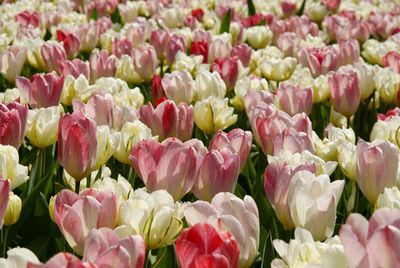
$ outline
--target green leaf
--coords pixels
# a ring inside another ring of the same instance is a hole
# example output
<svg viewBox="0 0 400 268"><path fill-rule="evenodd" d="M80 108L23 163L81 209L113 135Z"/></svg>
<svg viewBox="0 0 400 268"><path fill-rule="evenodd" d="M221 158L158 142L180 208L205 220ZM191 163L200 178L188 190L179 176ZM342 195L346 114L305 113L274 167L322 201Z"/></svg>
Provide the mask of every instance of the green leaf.
<svg viewBox="0 0 400 268"><path fill-rule="evenodd" d="M220 35L221 34L225 32L229 32L230 27L231 15L231 9L229 8L224 17L221 23L220 31Z"/></svg>
<svg viewBox="0 0 400 268"><path fill-rule="evenodd" d="M302 4L299 10L296 15L299 16L303 15L304 9L305 9L305 5L307 0L303 0Z"/></svg>
<svg viewBox="0 0 400 268"><path fill-rule="evenodd" d="M254 4L252 0L247 0L248 12L249 16L251 16L255 14L256 12Z"/></svg>
<svg viewBox="0 0 400 268"><path fill-rule="evenodd" d="M152 266L154 268L171 268L178 267L175 255L175 250L173 245L171 245L158 250L157 258L155 262Z"/></svg>

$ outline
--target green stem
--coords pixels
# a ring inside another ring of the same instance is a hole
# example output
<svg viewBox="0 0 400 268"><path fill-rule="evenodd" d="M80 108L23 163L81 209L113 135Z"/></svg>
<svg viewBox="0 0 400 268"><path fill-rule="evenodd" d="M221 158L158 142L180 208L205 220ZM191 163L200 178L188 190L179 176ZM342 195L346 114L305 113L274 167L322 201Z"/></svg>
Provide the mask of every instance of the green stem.
<svg viewBox="0 0 400 268"><path fill-rule="evenodd" d="M9 228L7 226L3 226L3 241L2 256L5 257L6 255L7 247L7 243Z"/></svg>
<svg viewBox="0 0 400 268"><path fill-rule="evenodd" d="M80 184L80 180L78 181L77 179L75 182L75 194L76 192L79 196Z"/></svg>

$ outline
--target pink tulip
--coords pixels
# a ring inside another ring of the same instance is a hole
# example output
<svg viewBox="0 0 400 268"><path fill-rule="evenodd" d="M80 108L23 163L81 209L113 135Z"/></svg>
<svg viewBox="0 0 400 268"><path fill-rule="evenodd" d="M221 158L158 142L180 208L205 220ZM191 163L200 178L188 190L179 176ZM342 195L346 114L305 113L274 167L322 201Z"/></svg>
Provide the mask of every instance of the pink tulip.
<svg viewBox="0 0 400 268"><path fill-rule="evenodd" d="M193 194L200 200L210 201L218 192L232 192L235 190L236 184L240 171L240 157L238 153L233 153L227 150L221 151L212 149L204 155L200 162L199 171L196 181L192 190Z"/></svg>
<svg viewBox="0 0 400 268"><path fill-rule="evenodd" d="M274 102L274 96L269 92L265 91L261 91L250 89L249 89L245 95L244 98L244 104L246 112L247 115L251 124L253 123L254 119L258 114L259 107L260 107L262 112L265 112L265 110L271 110L267 108Z"/></svg>
<svg viewBox="0 0 400 268"><path fill-rule="evenodd" d="M203 29L197 29L193 31L193 42L205 42L208 44L210 44L212 40L213 36L214 35L210 32Z"/></svg>
<svg viewBox="0 0 400 268"><path fill-rule="evenodd" d="M394 109L388 111L384 114L380 113L377 114L377 119L383 121L390 121L392 117L400 117L400 109L399 107L395 107Z"/></svg>
<svg viewBox="0 0 400 268"><path fill-rule="evenodd" d="M185 40L183 37L175 35L172 35L167 46L165 51L167 62L170 66L174 63L175 59L175 56L178 51L182 51L182 52L186 53L186 47Z"/></svg>
<svg viewBox="0 0 400 268"><path fill-rule="evenodd" d="M203 268L207 267L212 268L234 268L238 267L239 250L237 242L229 232L222 232L218 233L211 225L200 223L183 230L176 242L176 253L180 267L185 268Z"/></svg>
<svg viewBox="0 0 400 268"><path fill-rule="evenodd" d="M138 47L144 44L147 37L148 27L146 24L132 24L129 26L125 25L126 30L125 31L125 35L127 40L131 43L134 48ZM131 54L130 52L129 55Z"/></svg>
<svg viewBox="0 0 400 268"><path fill-rule="evenodd" d="M125 39L115 38L112 43L112 54L119 58L123 55L131 55L133 48L133 44L127 39Z"/></svg>
<svg viewBox="0 0 400 268"><path fill-rule="evenodd" d="M152 97L157 108L158 104L165 100L166 100L165 92L162 83L162 79L163 79L160 75L156 74L152 77L151 90ZM167 74L165 75L169 75L171 74Z"/></svg>
<svg viewBox="0 0 400 268"><path fill-rule="evenodd" d="M102 227L115 228L117 223L117 213L118 209L117 204L117 199L114 193L110 191L106 191L96 194L95 189L88 189L78 194L66 189L58 193L56 197L54 210L55 220L60 230L63 234L68 243L74 251L80 255L84 254L84 248L85 240L91 230L95 228L97 229ZM88 255L92 255L90 249Z"/></svg>
<svg viewBox="0 0 400 268"><path fill-rule="evenodd" d="M245 131L239 128L236 128L227 133L223 132L222 130L218 130L210 142L209 146L210 150L215 150L224 151L226 150L231 153L238 153L240 160L240 172L244 167L251 149L252 141L252 133L249 131Z"/></svg>
<svg viewBox="0 0 400 268"><path fill-rule="evenodd" d="M117 58L113 55L109 55L107 51L108 50L101 50L101 51L91 54L89 62L90 66L91 82L95 82L98 79L102 77L111 77L115 76L116 72L116 66Z"/></svg>
<svg viewBox="0 0 400 268"><path fill-rule="evenodd" d="M191 146L191 141L184 143L175 138L168 138L161 143L151 139L142 141L136 146L132 150L129 157L135 170L143 181L147 188L151 192L162 189L167 190L173 196L175 200L179 200L187 193L191 190L195 181L197 173L197 153L195 147Z"/></svg>
<svg viewBox="0 0 400 268"><path fill-rule="evenodd" d="M97 145L96 132L96 122L93 120L86 117L81 112L77 112L72 114L66 114L60 118L58 130L58 159L60 163L68 173L77 181L79 181L89 175L96 162Z"/></svg>
<svg viewBox="0 0 400 268"><path fill-rule="evenodd" d="M24 65L27 53L27 49L23 47L12 46L0 52L0 74L4 76L8 81L13 82L15 81L16 76L19 76L21 72Z"/></svg>
<svg viewBox="0 0 400 268"><path fill-rule="evenodd" d="M303 48L299 50L298 55L298 59L300 64L305 67L309 68L313 77L317 77L322 74L324 74L330 71L336 70L338 66L338 62L339 54L335 48L329 46L321 48Z"/></svg>
<svg viewBox="0 0 400 268"><path fill-rule="evenodd" d="M219 39L217 38L209 44L208 49L208 63L213 63L216 59L221 58L227 58L230 56L231 50L232 49L230 44L221 39Z"/></svg>
<svg viewBox="0 0 400 268"><path fill-rule="evenodd" d="M372 25L373 31L374 33L382 39L386 39L388 38L398 30L398 22L397 24L395 15L390 14L386 13L375 12L371 12L370 16L369 17L370 25Z"/></svg>
<svg viewBox="0 0 400 268"><path fill-rule="evenodd" d="M387 187L395 186L398 168L399 153L397 147L389 142L376 140L371 143L368 143L360 139L357 144L356 150L357 172L357 182L360 189L371 204L374 204L379 194Z"/></svg>
<svg viewBox="0 0 400 268"><path fill-rule="evenodd" d="M374 212L369 221L359 214L353 213L347 219L346 224L342 225L340 232L340 239L343 245L349 268L362 267L400 267L400 259L398 253L400 250L400 210L392 208L381 208Z"/></svg>
<svg viewBox="0 0 400 268"><path fill-rule="evenodd" d="M331 39L338 42L342 40L346 40L355 39L362 43L368 39L372 31L371 26L368 22L362 19L356 19L354 12L342 12L342 13L329 16L325 17L323 24L328 34Z"/></svg>
<svg viewBox="0 0 400 268"><path fill-rule="evenodd" d="M293 117L291 117L284 112L279 110L266 117L258 116L255 120L255 130L260 139L259 142L265 155L274 155L279 152L278 149L285 148L281 145L285 144L284 140L287 136L290 142L295 135L299 138L296 144L301 141L305 142L305 148L296 146L290 149L291 152L300 152L296 149L309 149L312 153L314 150L311 146L311 131L312 131L310 119L304 114L298 114ZM292 128L299 133L296 134L292 131L286 131L284 134L284 129ZM301 131L304 134L300 134Z"/></svg>
<svg viewBox="0 0 400 268"><path fill-rule="evenodd" d="M93 12L96 12L99 17L107 16L111 16L118 5L118 0L94 0L89 2L85 2L86 4L84 7L85 12L89 18L93 16Z"/></svg>
<svg viewBox="0 0 400 268"><path fill-rule="evenodd" d="M86 24L84 24L80 25L78 29L75 32L79 39L80 43L80 51L89 52L91 52L97 45L99 41L100 37L100 28L98 24L90 23Z"/></svg>
<svg viewBox="0 0 400 268"><path fill-rule="evenodd" d="M321 0L321 3L326 6L327 9L330 10L334 10L338 9L339 6L341 2L341 0Z"/></svg>
<svg viewBox="0 0 400 268"><path fill-rule="evenodd" d="M189 140L191 138L194 124L194 114L193 107L183 103L176 105L174 101L169 100L165 100L154 109L151 103L147 103L147 105L141 107L139 112L141 121L145 123L152 131L152 135L158 135L160 140L163 140L169 137L176 137L183 141Z"/></svg>
<svg viewBox="0 0 400 268"><path fill-rule="evenodd" d="M282 34L277 39L277 46L284 54L284 55L288 57L288 56L292 57L296 55L298 50L300 46L301 38L298 34L291 32L286 32Z"/></svg>
<svg viewBox="0 0 400 268"><path fill-rule="evenodd" d="M73 59L78 55L80 47L80 42L79 38L75 33L59 30L57 30L57 41L62 42L67 56L69 59Z"/></svg>
<svg viewBox="0 0 400 268"><path fill-rule="evenodd" d="M243 66L247 67L251 57L252 52L252 48L246 44L241 44L233 47L230 54L231 57L237 57L241 62Z"/></svg>
<svg viewBox="0 0 400 268"><path fill-rule="evenodd" d="M304 113L308 115L311 111L313 103L313 92L312 88L307 88L303 89L298 85L296 86L284 84L281 84L279 88L276 91L276 98L280 108L287 113L292 116L299 113Z"/></svg>
<svg viewBox="0 0 400 268"><path fill-rule="evenodd" d="M383 64L385 67L389 67L395 71L396 73L400 73L400 55L398 52L394 51L389 51L383 58Z"/></svg>
<svg viewBox="0 0 400 268"><path fill-rule="evenodd" d="M56 44L44 43L41 47L40 49L41 55L43 59L45 64L46 70L50 72L54 71L59 72L57 62L61 61L65 61L67 59L67 55L65 50L63 46L57 43Z"/></svg>
<svg viewBox="0 0 400 268"><path fill-rule="evenodd" d="M339 61L340 65L348 65L348 64L352 65L359 61L360 53L360 49L359 44L357 40L352 39L350 40L343 40L339 42L339 57L340 57Z"/></svg>
<svg viewBox="0 0 400 268"><path fill-rule="evenodd" d="M184 18L184 25L189 28L193 31L194 29L198 28L199 22L198 24L198 20L194 17L195 16L189 15Z"/></svg>
<svg viewBox="0 0 400 268"><path fill-rule="evenodd" d="M70 253L66 252L62 252L55 255L51 258L44 264L38 264L28 263L26 267L29 268L94 268L93 266L84 264L79 258Z"/></svg>
<svg viewBox="0 0 400 268"><path fill-rule="evenodd" d="M192 102L195 92L195 84L191 74L186 71L178 71L174 72L165 74L161 81L161 84L166 96L174 101L178 104L181 103L185 103L189 104Z"/></svg>
<svg viewBox="0 0 400 268"><path fill-rule="evenodd" d="M98 126L101 125L108 125L112 128L115 115L114 115L116 107L113 98L111 94L105 94L103 95L99 93L91 96L86 104L75 98L72 103L73 105L74 112L80 111L88 117L94 120Z"/></svg>
<svg viewBox="0 0 400 268"><path fill-rule="evenodd" d="M2 179L4 178L1 176L0 177L0 229L3 227L4 219L6 211L9 198L10 188L10 181L6 179Z"/></svg>
<svg viewBox="0 0 400 268"><path fill-rule="evenodd" d="M15 16L15 20L19 23L20 26L24 27L28 27L36 28L39 26L40 20L40 14L37 12L36 11L32 12L26 10L20 13Z"/></svg>
<svg viewBox="0 0 400 268"><path fill-rule="evenodd" d="M316 170L316 166L315 163L303 164L295 168L291 168L288 163L282 162L273 162L266 167L264 178L264 187L266 195L276 214L279 220L284 226L287 229L293 229L295 226L291 217L289 206L287 201L289 185L294 174L299 171L304 170L310 171L310 172L315 174Z"/></svg>
<svg viewBox="0 0 400 268"><path fill-rule="evenodd" d="M299 35L303 38L307 37L307 35L317 36L320 32L317 24L309 19L310 18L304 15L300 17L298 16L293 16L289 18L289 19L285 21L286 27L286 31L291 32L297 33Z"/></svg>
<svg viewBox="0 0 400 268"><path fill-rule="evenodd" d="M35 74L29 79L22 77L17 77L16 84L21 94L29 103L30 107L35 108L45 108L53 106L58 106L59 104L64 81L64 76L58 77L55 72L44 74Z"/></svg>
<svg viewBox="0 0 400 268"><path fill-rule="evenodd" d="M219 73L221 77L224 81L228 90L232 90L234 88L239 72L239 67L238 60L235 58L229 57L231 58L224 58L226 59L221 58L217 59L212 63L211 67L211 71L213 72L215 71Z"/></svg>
<svg viewBox="0 0 400 268"><path fill-rule="evenodd" d="M156 70L157 64L157 60L156 53L153 47L151 46L142 45L142 46L133 50L133 60L136 72L137 72L142 79L150 81Z"/></svg>
<svg viewBox="0 0 400 268"><path fill-rule="evenodd" d="M0 103L0 144L5 145L9 145L14 146L17 150L22 143L25 135L25 131L27 124L28 111L28 107L17 102L6 104Z"/></svg>
<svg viewBox="0 0 400 268"><path fill-rule="evenodd" d="M352 70L340 69L328 78L328 82L330 90L331 99L334 107L336 111L349 118L357 111L360 101L361 95L360 82L358 74Z"/></svg>
<svg viewBox="0 0 400 268"><path fill-rule="evenodd" d="M90 71L89 64L87 61L83 61L79 59L74 59L71 61L61 61L63 62L58 61L58 69L61 74L65 77L69 75L74 76L72 77L77 78L82 74L87 78L85 79L90 79Z"/></svg>
<svg viewBox="0 0 400 268"><path fill-rule="evenodd" d="M166 49L170 41L172 35L169 30L168 30L156 29L158 30L154 30L151 34L150 42L151 44L154 48L156 52L157 56L160 61L164 60L166 56Z"/></svg>
<svg viewBox="0 0 400 268"><path fill-rule="evenodd" d="M282 12L285 17L289 17L295 15L296 11L296 1L288 0L283 0L281 3L281 8Z"/></svg>
<svg viewBox="0 0 400 268"><path fill-rule="evenodd" d="M98 229L92 229L89 233L85 241L83 260L97 267L135 267L140 268L144 266L146 251L146 246L143 237L139 235L132 235L120 240L116 233L112 229L106 228L102 228Z"/></svg>

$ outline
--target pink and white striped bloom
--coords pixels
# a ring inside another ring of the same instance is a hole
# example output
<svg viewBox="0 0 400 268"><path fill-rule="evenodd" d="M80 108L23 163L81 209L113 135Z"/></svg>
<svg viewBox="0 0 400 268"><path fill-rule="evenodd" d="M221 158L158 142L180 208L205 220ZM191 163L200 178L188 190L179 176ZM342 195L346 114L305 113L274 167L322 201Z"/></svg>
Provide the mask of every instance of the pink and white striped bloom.
<svg viewBox="0 0 400 268"><path fill-rule="evenodd" d="M175 200L179 200L187 193L191 190L194 184L198 170L197 163L198 159L196 147L191 146L191 141L184 143L175 138L168 138L161 143L151 139L142 141L136 146L132 150L129 157L135 170L143 181L149 191L153 192L161 189L165 189L172 195Z"/></svg>
<svg viewBox="0 0 400 268"><path fill-rule="evenodd" d="M79 59L74 59L70 61L64 61L58 62L58 69L61 75L65 76L66 78L69 74L70 75L76 79L77 78L82 74L87 78L85 79L90 79L90 71L89 64L87 61L83 61Z"/></svg>
<svg viewBox="0 0 400 268"><path fill-rule="evenodd" d="M394 51L390 51L384 56L383 60L383 64L385 67L389 67L397 73L400 73L400 55L398 52Z"/></svg>
<svg viewBox="0 0 400 268"><path fill-rule="evenodd" d="M0 74L4 76L8 81L13 82L14 82L16 77L20 75L21 72L25 62L27 54L27 49L23 47L12 46L0 52Z"/></svg>
<svg viewBox="0 0 400 268"><path fill-rule="evenodd" d="M59 72L58 67L58 62L60 61L64 61L67 59L67 55L65 50L63 46L61 44L57 43L44 43L40 48L41 55L42 57L47 71L50 72L54 71Z"/></svg>
<svg viewBox="0 0 400 268"><path fill-rule="evenodd" d="M116 56L112 55L109 55L107 51L105 50L100 50L102 51L98 51L90 56L89 65L90 63L90 68L91 82L95 82L98 79L102 77L111 77L115 76L116 72L116 64L117 60Z"/></svg>
<svg viewBox="0 0 400 268"><path fill-rule="evenodd" d="M336 70L338 67L339 52L333 47L329 47L327 46L322 48L304 48L300 49L297 56L300 64L305 67L309 68L313 77L317 77L322 74L324 74L330 71Z"/></svg>
<svg viewBox="0 0 400 268"><path fill-rule="evenodd" d="M161 141L169 137L176 137L183 141L189 140L191 138L194 124L194 114L193 107L183 103L176 105L172 100L165 100L154 109L151 103L141 107L139 112L141 121L147 125L152 131L152 135L158 135Z"/></svg>
<svg viewBox="0 0 400 268"><path fill-rule="evenodd" d="M28 262L26 267L29 268L67 268L71 267L76 268L92 268L92 266L84 264L79 258L72 254L67 252L60 252L49 259L46 263L42 264L32 263L33 262Z"/></svg>
<svg viewBox="0 0 400 268"><path fill-rule="evenodd" d="M20 91L21 95L28 101L29 105L33 108L45 108L53 106L58 106L60 101L64 80L63 76L58 77L55 72L44 74L35 74L29 79L22 77L17 77L16 81L16 85Z"/></svg>
<svg viewBox="0 0 400 268"><path fill-rule="evenodd" d="M157 65L157 59L155 49L151 46L149 46L143 45L133 50L133 60L136 72L138 73L141 78L147 81L150 81L155 73Z"/></svg>
<svg viewBox="0 0 400 268"><path fill-rule="evenodd" d="M89 189L79 194L79 195L69 190L63 190L57 194L55 202L55 220L68 243L74 251L80 255L84 253L85 240L91 230L95 228L107 227L112 229L116 227L117 221L117 199L114 193L107 191L96 193L94 189Z"/></svg>
<svg viewBox="0 0 400 268"><path fill-rule="evenodd" d="M6 104L0 103L0 123L1 121L0 130L0 144L5 145L9 145L14 146L17 150L20 146L24 138L27 124L28 114L28 107L17 102Z"/></svg>
<svg viewBox="0 0 400 268"><path fill-rule="evenodd" d="M161 81L162 88L164 91L166 96L177 104L181 103L185 103L190 104L194 97L195 86L194 81L190 73L186 71L173 71L175 72L165 74Z"/></svg>
<svg viewBox="0 0 400 268"><path fill-rule="evenodd" d="M299 85L295 86L291 85L283 84L276 90L276 98L280 108L287 113L292 116L299 113L304 113L308 115L311 111L313 103L313 92L312 88L308 88L302 89Z"/></svg>
<svg viewBox="0 0 400 268"><path fill-rule="evenodd" d="M61 30L57 30L56 35L57 33L57 40L62 43L65 50L66 54L69 59L73 59L78 55L80 47L80 41L78 36L74 33Z"/></svg>
<svg viewBox="0 0 400 268"><path fill-rule="evenodd" d="M239 66L238 61L236 58L230 57L228 58L219 58L214 61L211 66L211 71L219 73L220 76L225 83L228 92L229 91L233 89L238 78L239 72Z"/></svg>

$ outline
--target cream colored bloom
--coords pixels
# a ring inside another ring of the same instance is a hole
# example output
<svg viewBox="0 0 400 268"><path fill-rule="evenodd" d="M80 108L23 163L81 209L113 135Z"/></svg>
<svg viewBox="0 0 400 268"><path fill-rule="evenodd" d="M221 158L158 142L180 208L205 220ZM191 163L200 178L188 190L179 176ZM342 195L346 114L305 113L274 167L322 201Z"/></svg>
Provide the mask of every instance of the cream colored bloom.
<svg viewBox="0 0 400 268"><path fill-rule="evenodd" d="M356 145L353 143L342 143L338 148L338 162L341 169L345 176L350 179L354 181L356 180L356 174L357 170L356 161Z"/></svg>
<svg viewBox="0 0 400 268"><path fill-rule="evenodd" d="M7 258L0 258L0 267L9 268L27 267L28 262L32 264L40 264L39 260L33 252L26 248L23 248L17 247L15 248L9 249L7 252Z"/></svg>
<svg viewBox="0 0 400 268"><path fill-rule="evenodd" d="M196 99L199 100L203 100L211 96L214 96L220 98L224 98L226 94L226 86L224 82L220 76L217 72L201 71L197 74L195 81L195 91Z"/></svg>
<svg viewBox="0 0 400 268"><path fill-rule="evenodd" d="M6 179L10 180L11 191L12 190L18 187L29 179L28 174L28 168L25 166L19 164L19 158L18 151L13 146L5 145L0 145L0 176Z"/></svg>
<svg viewBox="0 0 400 268"><path fill-rule="evenodd" d="M126 122L121 129L119 133L116 134L119 136L119 143L113 155L119 161L130 166L131 162L128 157L132 149L136 144L142 140L147 139L152 137L150 129L144 124L140 120L136 120L133 122Z"/></svg>
<svg viewBox="0 0 400 268"><path fill-rule="evenodd" d="M388 68L380 68L376 73L374 78L375 82L375 85L376 89L384 103L388 104L392 104L396 102L396 99L400 84L400 75L394 72L391 68L387 67Z"/></svg>
<svg viewBox="0 0 400 268"><path fill-rule="evenodd" d="M40 49L44 42L43 40L39 39L24 39L24 45L27 49L27 60L30 65L36 69L40 70L44 70L45 68L45 63L41 54L41 53Z"/></svg>
<svg viewBox="0 0 400 268"><path fill-rule="evenodd" d="M234 108L228 106L228 98L223 99L212 96L204 100L196 102L194 109L194 120L198 128L209 134L214 133L220 129L224 129L234 124L237 120L237 116L234 112Z"/></svg>
<svg viewBox="0 0 400 268"><path fill-rule="evenodd" d="M118 60L116 66L117 64L116 78L119 78L129 83L139 84L143 81L139 75L136 71L131 57L127 55L122 55L120 59Z"/></svg>
<svg viewBox="0 0 400 268"><path fill-rule="evenodd" d="M77 78L76 79L72 76L67 76L64 81L63 89L62 90L60 102L65 105L72 105L72 101L74 98L78 98L84 101L87 101L93 93L93 91L91 87L89 87L89 82L86 77L82 74Z"/></svg>
<svg viewBox="0 0 400 268"><path fill-rule="evenodd" d="M341 145L346 143L350 143L355 144L355 134L352 128L343 128L345 127L339 128L331 126L329 130L327 136L321 141L315 132L313 132L314 143L316 150L316 154L320 157L327 161L338 161L338 150Z"/></svg>
<svg viewBox="0 0 400 268"><path fill-rule="evenodd" d="M375 209L383 208L384 207L395 208L400 209L400 191L398 187L394 187L390 188L385 188L383 193L379 195L375 205Z"/></svg>
<svg viewBox="0 0 400 268"><path fill-rule="evenodd" d="M100 125L102 126L97 126L97 147L96 164L94 169L97 170L108 161L113 154L117 148L118 144L119 146L119 141L120 135L108 126L106 125Z"/></svg>
<svg viewBox="0 0 400 268"><path fill-rule="evenodd" d="M361 53L364 58L366 58L369 63L374 64L378 64L382 66L383 64L382 60L385 55L390 51L399 51L400 49L400 44L396 43L396 42L391 40L387 40L384 42L380 42L374 39L368 39L363 45L362 53Z"/></svg>
<svg viewBox="0 0 400 268"><path fill-rule="evenodd" d="M272 31L270 30L268 26L255 26L248 28L246 32L247 40L247 41L252 48L257 49L263 48L267 46L271 43L273 35Z"/></svg>
<svg viewBox="0 0 400 268"><path fill-rule="evenodd" d="M315 79L313 84L312 84L314 100L314 103L318 103L326 101L329 98L330 94L330 90L328 82L328 77L324 75L320 75Z"/></svg>
<svg viewBox="0 0 400 268"><path fill-rule="evenodd" d="M298 61L294 58L290 57L287 57L283 59L278 58L274 58L267 60L263 60L260 67L262 75L268 79L268 80L279 81L283 81L289 79L293 72L294 72L297 62Z"/></svg>
<svg viewBox="0 0 400 268"><path fill-rule="evenodd" d="M124 237L131 235L139 234L143 236L146 243L146 249L157 249L174 243L183 226L182 218L185 205L179 202L174 203L172 196L167 191L163 190L154 191L150 194L146 192L142 189L138 189L131 194L130 198L121 204L119 211L119 225L115 230L120 237Z"/></svg>
<svg viewBox="0 0 400 268"><path fill-rule="evenodd" d="M16 195L12 192L10 192L10 194L4 219L4 225L11 225L16 223L19 219L21 211L22 206L22 202L18 195Z"/></svg>
<svg viewBox="0 0 400 268"><path fill-rule="evenodd" d="M35 146L40 148L44 148L53 144L57 141L58 125L60 117L64 113L62 106L51 106L53 107L35 109L29 110L27 124L26 135L30 142Z"/></svg>
<svg viewBox="0 0 400 268"><path fill-rule="evenodd" d="M190 73L194 76L196 75L198 71L201 67L203 59L203 56L199 55L200 56L190 56L185 53L181 51L178 51L175 56L175 60L171 68L174 72L175 70L180 71L186 71Z"/></svg>
<svg viewBox="0 0 400 268"><path fill-rule="evenodd" d="M271 266L273 268L293 268L310 267L333 268L339 267L344 268L348 267L344 252L344 248L340 241L340 237L336 236L328 239L324 242L314 241L314 240L310 232L302 228L298 227L295 231L295 238L286 243L285 241L277 239L272 242L281 259L276 258L272 261Z"/></svg>
<svg viewBox="0 0 400 268"><path fill-rule="evenodd" d="M263 79L253 78L253 79L247 76L246 76L236 82L234 90L235 92L235 97L231 99L231 101L232 105L236 107L235 108L239 110L243 110L244 106L244 96L247 94L248 90L254 90L269 91L269 86L267 80Z"/></svg>

